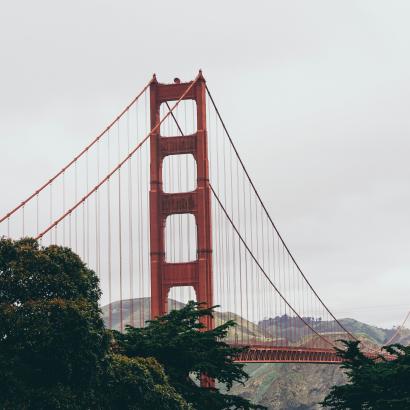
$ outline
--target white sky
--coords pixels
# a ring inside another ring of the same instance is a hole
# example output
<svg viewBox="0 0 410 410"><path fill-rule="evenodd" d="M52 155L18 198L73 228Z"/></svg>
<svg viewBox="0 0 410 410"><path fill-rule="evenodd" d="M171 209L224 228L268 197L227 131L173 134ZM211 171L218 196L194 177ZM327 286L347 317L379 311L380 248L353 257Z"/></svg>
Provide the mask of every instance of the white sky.
<svg viewBox="0 0 410 410"><path fill-rule="evenodd" d="M319 293L339 317L349 316L373 324L388 326L399 323L409 308L408 297L410 286L410 43L410 3L406 1L314 1L168 1L136 1L74 0L67 2L52 0L0 2L0 215L5 213L57 170L107 124L155 72L163 83L177 77L189 81L202 69L249 170L287 243Z"/></svg>

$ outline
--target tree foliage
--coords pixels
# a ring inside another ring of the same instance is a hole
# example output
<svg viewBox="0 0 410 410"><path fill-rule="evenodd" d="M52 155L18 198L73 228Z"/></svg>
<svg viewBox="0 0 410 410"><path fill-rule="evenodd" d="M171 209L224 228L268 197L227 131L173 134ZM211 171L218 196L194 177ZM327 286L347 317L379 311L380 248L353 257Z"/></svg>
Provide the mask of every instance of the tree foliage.
<svg viewBox="0 0 410 410"><path fill-rule="evenodd" d="M344 385L334 386L329 394L321 404L325 407L335 410L349 409L356 410L380 410L395 409L399 410L410 409L410 348L398 344L384 347L385 353L373 358L367 356L360 350L358 341L343 341L347 349L338 349L338 353L343 359L342 368L346 370L346 374L348 378L348 383Z"/></svg>
<svg viewBox="0 0 410 410"><path fill-rule="evenodd" d="M114 354L107 359L107 370L104 374L102 385L104 389L102 393L102 408L107 409L124 409L147 410L157 409L166 410L190 410L193 408L187 404L180 395L176 394L175 390L169 384L168 379L161 365L154 358L130 358L122 355Z"/></svg>
<svg viewBox="0 0 410 410"><path fill-rule="evenodd" d="M106 354L109 340L99 313L98 304L99 295L98 280L93 272L85 267L81 260L68 249L55 246L40 248L37 242L28 238L15 242L3 239L0 243L0 380L0 402L6 408L80 408L85 403L92 405L95 399L94 392L100 363Z"/></svg>
<svg viewBox="0 0 410 410"><path fill-rule="evenodd" d="M224 342L229 328L235 325L234 321L229 321L222 325L206 332L200 320L206 316L212 316L213 308L205 309L201 308L200 304L190 301L186 306L179 310L175 310L155 320L150 320L146 328L135 328L128 325L125 333L114 332L117 343L116 348L118 352L131 358L136 357L154 357L163 365L171 383L187 402L192 404L196 410L214 409L261 409L265 407L253 405L247 400L234 395L224 394L215 388L202 388L198 382L201 375L205 374L214 379L228 391L235 382L242 383L248 379L248 374L243 370L243 365L233 362L243 349L232 347Z"/></svg>
<svg viewBox="0 0 410 410"><path fill-rule="evenodd" d="M32 239L15 240L0 239L0 408L5 409L142 409L162 408L167 409L189 409L181 397L169 384L161 366L153 359L132 359L110 354L110 334L104 327L98 304L100 293L97 276L70 249L56 246L42 248Z"/></svg>

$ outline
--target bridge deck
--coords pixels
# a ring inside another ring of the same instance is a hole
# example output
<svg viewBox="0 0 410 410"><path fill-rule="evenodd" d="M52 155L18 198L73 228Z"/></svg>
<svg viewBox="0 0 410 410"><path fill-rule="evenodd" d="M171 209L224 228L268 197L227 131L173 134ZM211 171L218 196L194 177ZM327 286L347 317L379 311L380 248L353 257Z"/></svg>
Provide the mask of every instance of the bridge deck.
<svg viewBox="0 0 410 410"><path fill-rule="evenodd" d="M336 354L335 350L331 349L289 347L255 346L250 346L249 350L242 353L236 362L245 363L306 363L329 364L340 364L342 360Z"/></svg>

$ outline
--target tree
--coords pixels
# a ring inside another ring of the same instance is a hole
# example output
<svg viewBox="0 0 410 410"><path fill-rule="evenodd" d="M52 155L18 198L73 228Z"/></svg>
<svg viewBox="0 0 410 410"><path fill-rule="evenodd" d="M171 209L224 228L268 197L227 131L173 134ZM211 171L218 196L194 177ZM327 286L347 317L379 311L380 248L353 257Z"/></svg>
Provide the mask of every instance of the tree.
<svg viewBox="0 0 410 410"><path fill-rule="evenodd" d="M124 334L114 331L114 336L117 342L116 351L131 358L138 357L155 357L163 366L172 386L197 410L240 409L264 409L264 407L253 405L247 400L240 397L222 393L217 388L202 388L198 382L200 375L205 374L216 380L229 391L234 382L244 383L249 377L243 369L243 365L234 362L243 349L232 347L223 341L227 334L229 328L235 325L232 320L211 330L205 330L200 319L206 316L212 316L213 308L203 309L200 304L191 301L180 310L174 310L158 319L149 321L145 328L135 328L128 325Z"/></svg>
<svg viewBox="0 0 410 410"><path fill-rule="evenodd" d="M385 353L374 357L368 357L360 350L358 341L343 341L347 349L338 349L338 353L343 359L342 368L346 370L349 383L338 386L333 386L329 394L321 404L325 407L335 410L347 409L358 410L380 410L395 409L399 410L410 409L410 347L405 347L399 344L383 347Z"/></svg>
<svg viewBox="0 0 410 410"><path fill-rule="evenodd" d="M0 404L6 408L83 408L85 403L91 406L96 398L92 393L97 382L99 366L107 351L109 339L99 312L98 301L100 294L97 277L91 270L87 269L81 260L68 249L55 246L40 248L37 242L31 239L16 241L1 239L0 244L0 380Z"/></svg>
<svg viewBox="0 0 410 410"><path fill-rule="evenodd" d="M154 408L175 409L188 409L187 405L169 384L159 364L152 359L133 359L112 355L110 349L110 333L104 327L98 303L100 292L96 275L70 249L56 246L42 247L33 239L23 239L18 242L0 238L0 409L118 409L149 409Z"/></svg>
<svg viewBox="0 0 410 410"><path fill-rule="evenodd" d="M107 368L101 383L102 387L101 396L102 401L101 406L105 409L124 409L147 410L157 409L166 410L194 410L185 401L170 385L163 369L159 363L153 358L129 358L125 356L113 354L108 357L107 362Z"/></svg>

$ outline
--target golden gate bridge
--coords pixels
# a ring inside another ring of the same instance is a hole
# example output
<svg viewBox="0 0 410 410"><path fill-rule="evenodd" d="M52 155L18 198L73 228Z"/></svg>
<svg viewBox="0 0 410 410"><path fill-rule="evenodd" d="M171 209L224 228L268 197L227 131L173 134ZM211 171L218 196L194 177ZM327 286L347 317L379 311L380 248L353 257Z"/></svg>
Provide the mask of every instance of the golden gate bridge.
<svg viewBox="0 0 410 410"><path fill-rule="evenodd" d="M99 276L102 292L101 305L108 305L107 327L113 327L115 322L122 331L126 325L143 326L146 321L194 299L206 306L218 305L214 319L207 319L205 325L210 328L226 320L234 319L238 324L228 337L229 343L251 347L238 359L243 362L283 362L336 363L340 361L335 350L340 339L352 340L356 339L334 315L314 289L281 236L241 157L201 72L191 82L181 82L177 77L172 84L160 84L154 76L116 118L77 155L37 190L0 219L0 235L12 238L32 236L45 246L56 244L72 248Z"/></svg>

